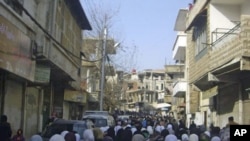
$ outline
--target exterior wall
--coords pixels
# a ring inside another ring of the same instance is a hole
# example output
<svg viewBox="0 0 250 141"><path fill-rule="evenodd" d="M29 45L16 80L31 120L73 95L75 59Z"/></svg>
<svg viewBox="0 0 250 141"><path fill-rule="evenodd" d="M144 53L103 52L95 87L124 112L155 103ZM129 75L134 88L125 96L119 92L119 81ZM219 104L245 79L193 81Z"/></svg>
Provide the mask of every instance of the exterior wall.
<svg viewBox="0 0 250 141"><path fill-rule="evenodd" d="M228 123L228 117L230 116L234 116L236 122L240 123L240 115L242 115L242 113L240 113L239 104L239 93L240 89L239 88L239 84L235 84L222 88L219 90L218 101L217 114L218 116L217 121L218 119L217 124L218 126L223 127Z"/></svg>
<svg viewBox="0 0 250 141"><path fill-rule="evenodd" d="M40 124L42 120L41 116L42 114L42 98L43 96L40 90L34 87L27 87L25 94L25 119L24 124L25 122L24 128L25 126L24 130L26 137L30 137L38 132L41 132L42 130L42 124Z"/></svg>
<svg viewBox="0 0 250 141"><path fill-rule="evenodd" d="M250 1L245 1L243 5L241 7L241 14L244 15L249 15L250 13L250 8L249 10L250 2Z"/></svg>
<svg viewBox="0 0 250 141"><path fill-rule="evenodd" d="M69 114L69 102L65 102L64 100L63 104L63 108L64 112L63 113L63 117L61 118L65 119L69 119L70 115Z"/></svg>
<svg viewBox="0 0 250 141"><path fill-rule="evenodd" d="M173 58L175 58L175 56L183 56L181 55L185 53L185 51L179 52L177 51L180 50L182 48L186 48L187 39L186 41L186 35L177 35L177 37L176 41L173 51L172 55L173 53ZM178 59L180 60L185 60L184 56L183 58ZM180 53L180 55L177 55L177 53Z"/></svg>
<svg viewBox="0 0 250 141"><path fill-rule="evenodd" d="M7 80L6 83L5 88L6 90L4 102L4 109L3 114L6 114L8 118L9 123L11 124L12 132L14 135L20 127L23 127L23 125L21 121L23 120L23 107L24 109L23 100L23 86L24 84L17 82L13 80ZM25 132L24 133L25 135Z"/></svg>
<svg viewBox="0 0 250 141"><path fill-rule="evenodd" d="M190 31L189 30L190 34L187 34L187 40L186 57L187 55L186 62L186 66L188 66L187 74L188 86L188 95L186 95L190 97L188 98L189 110L189 114L195 113L198 109L199 105L199 92L193 89L192 82L197 79L197 75L194 74L197 72L194 72L195 70L199 68L200 67L196 67L195 62L195 53L194 42L192 42L192 32ZM203 66L205 66L204 64Z"/></svg>
<svg viewBox="0 0 250 141"><path fill-rule="evenodd" d="M210 27L209 25L210 31L210 33L208 34L212 35L211 40L211 41L215 41L216 39L216 38L215 34L211 34L217 29L215 28L222 28L217 30L219 31L216 32L228 32L228 29L230 29L234 27L235 25L234 21L240 21L240 6L221 5L210 5L209 10L209 21ZM217 34L217 39L224 34ZM217 16L212 16L215 15ZM218 22L219 21L221 22Z"/></svg>

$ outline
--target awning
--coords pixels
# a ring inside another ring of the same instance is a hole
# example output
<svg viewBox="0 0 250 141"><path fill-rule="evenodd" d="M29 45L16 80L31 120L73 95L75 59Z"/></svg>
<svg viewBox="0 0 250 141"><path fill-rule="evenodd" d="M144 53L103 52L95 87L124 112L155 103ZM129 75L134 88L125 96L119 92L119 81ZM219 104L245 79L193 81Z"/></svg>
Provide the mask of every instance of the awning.
<svg viewBox="0 0 250 141"><path fill-rule="evenodd" d="M155 104L155 108L159 109L160 108L164 108L171 107L171 104L165 103L160 103L156 105Z"/></svg>
<svg viewBox="0 0 250 141"><path fill-rule="evenodd" d="M186 31L190 30L192 27L196 25L201 23L202 21L203 23L205 18L206 20L207 16L207 8L205 8L201 10L196 16L190 24L189 27L188 25Z"/></svg>

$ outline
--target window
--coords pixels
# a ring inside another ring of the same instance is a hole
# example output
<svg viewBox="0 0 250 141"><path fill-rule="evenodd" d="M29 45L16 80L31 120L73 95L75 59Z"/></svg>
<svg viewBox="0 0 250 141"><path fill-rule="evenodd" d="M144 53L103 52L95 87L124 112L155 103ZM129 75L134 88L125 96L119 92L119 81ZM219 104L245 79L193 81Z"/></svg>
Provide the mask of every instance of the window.
<svg viewBox="0 0 250 141"><path fill-rule="evenodd" d="M23 0L4 0L5 3L11 7L14 11L20 15L22 15L22 10Z"/></svg>
<svg viewBox="0 0 250 141"><path fill-rule="evenodd" d="M197 55L204 50L207 46L207 24L206 26L207 21L206 18L202 18L194 27L193 32L193 41L195 41L195 46L196 50L195 51L195 55Z"/></svg>

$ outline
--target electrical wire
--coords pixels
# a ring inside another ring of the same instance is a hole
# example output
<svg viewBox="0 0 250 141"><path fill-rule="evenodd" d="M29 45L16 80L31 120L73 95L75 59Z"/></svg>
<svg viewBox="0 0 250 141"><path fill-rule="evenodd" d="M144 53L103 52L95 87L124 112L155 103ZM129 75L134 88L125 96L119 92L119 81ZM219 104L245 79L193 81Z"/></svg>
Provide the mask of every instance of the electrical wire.
<svg viewBox="0 0 250 141"><path fill-rule="evenodd" d="M101 61L104 57L105 56L101 56L101 58L95 60L91 60L85 59L76 55L70 51L68 50L59 42L49 33L48 32L45 28L43 28L41 24L29 13L27 9L25 9L21 3L17 0L15 0L15 2L21 9L39 28L50 38L58 45L66 52L70 54L71 56L84 61L91 62L96 62Z"/></svg>

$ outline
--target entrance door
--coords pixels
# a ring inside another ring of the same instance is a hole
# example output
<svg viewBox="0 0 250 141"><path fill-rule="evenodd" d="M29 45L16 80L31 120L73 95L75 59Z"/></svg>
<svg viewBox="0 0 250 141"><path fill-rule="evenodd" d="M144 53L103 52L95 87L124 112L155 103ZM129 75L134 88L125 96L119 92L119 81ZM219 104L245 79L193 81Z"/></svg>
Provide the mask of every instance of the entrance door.
<svg viewBox="0 0 250 141"><path fill-rule="evenodd" d="M204 124L206 128L207 126L207 111L204 111Z"/></svg>

